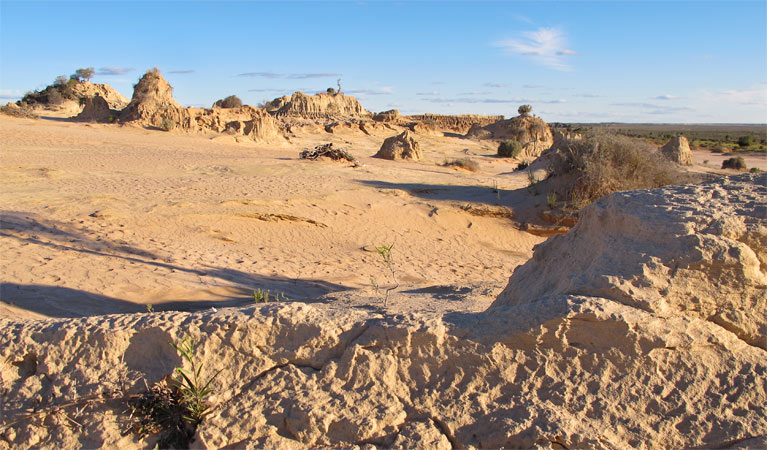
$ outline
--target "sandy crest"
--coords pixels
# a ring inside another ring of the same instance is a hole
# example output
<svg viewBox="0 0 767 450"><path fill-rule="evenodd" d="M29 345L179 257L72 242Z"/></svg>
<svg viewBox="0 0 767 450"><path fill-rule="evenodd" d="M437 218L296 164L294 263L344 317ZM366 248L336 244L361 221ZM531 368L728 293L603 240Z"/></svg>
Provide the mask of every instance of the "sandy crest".
<svg viewBox="0 0 767 450"><path fill-rule="evenodd" d="M421 136L425 162L395 162L372 158L385 137L352 132L337 134L298 129L290 142L276 145L241 145L225 139L56 120L30 120L1 117L0 192L2 215L0 234L0 314L7 317L67 317L146 310L146 303L158 310L183 310L248 303L256 287L297 300L313 300L324 294L361 288L373 302L379 301L370 279L384 287L391 281L373 247L392 243L396 270L401 285L391 304L418 302L407 293L460 290L462 284L489 286L487 301L502 288L514 267L530 258L533 246L544 239L515 229L509 218L474 215L470 210L503 206L518 210L545 203L545 195L534 196L522 190L528 183L525 173L512 174L513 163L494 158L491 144L451 137ZM304 161L297 158L302 149L327 141L349 150L362 163L360 167L326 161ZM470 155L481 164L477 173L440 166L445 159Z"/></svg>

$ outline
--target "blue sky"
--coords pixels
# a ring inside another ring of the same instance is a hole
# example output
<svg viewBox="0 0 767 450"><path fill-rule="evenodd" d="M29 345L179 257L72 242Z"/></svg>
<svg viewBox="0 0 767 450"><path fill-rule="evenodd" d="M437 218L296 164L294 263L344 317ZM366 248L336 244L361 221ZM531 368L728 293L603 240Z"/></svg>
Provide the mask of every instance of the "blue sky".
<svg viewBox="0 0 767 450"><path fill-rule="evenodd" d="M108 83L130 98L133 85L146 70L157 65L173 86L176 99L186 106L209 106L216 100L234 93L250 105L299 90L312 94L335 85L339 77L345 92L357 96L368 110L379 111L396 108L405 114L428 112L451 114L469 113L515 115L519 104L533 104L533 112L551 122L767 122L767 2L703 1L669 2L546 2L395 2L371 1L351 2L161 1L19 2L1 0L0 5L0 96L3 101L17 100L27 90L40 89L62 74L70 74L78 67L96 67L94 82Z"/></svg>

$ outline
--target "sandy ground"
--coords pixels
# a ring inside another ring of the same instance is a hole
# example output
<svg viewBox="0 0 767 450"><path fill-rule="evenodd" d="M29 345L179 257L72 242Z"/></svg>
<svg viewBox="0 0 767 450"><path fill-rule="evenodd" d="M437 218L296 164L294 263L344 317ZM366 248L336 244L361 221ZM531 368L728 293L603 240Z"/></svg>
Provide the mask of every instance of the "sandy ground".
<svg viewBox="0 0 767 450"><path fill-rule="evenodd" d="M361 133L331 134L297 126L290 143L275 145L236 144L226 137L211 138L109 125L87 124L52 119L32 120L1 117L0 190L2 221L0 232L0 314L9 317L61 317L143 311L151 304L155 310L182 310L250 303L254 289L263 289L295 300L314 301L329 293L323 300L380 303L384 292L375 293L374 283L382 289L394 283L374 247L393 243L394 266L400 286L390 299L391 306L428 300L441 303L416 307L483 309L506 282L514 267L527 260L541 238L516 229L510 218L481 215L508 207L517 210L545 204L545 195L533 196L523 188L528 184L526 173L512 173L514 164L494 157L495 148L490 144L453 137L421 136L426 160L418 162L396 162L372 158L386 136L367 136ZM300 150L326 141L347 149L360 160L360 168L339 162L299 160ZM440 166L446 159L468 156L477 159L481 169L476 173ZM364 295L347 296L353 290Z"/></svg>
<svg viewBox="0 0 767 450"><path fill-rule="evenodd" d="M7 317L62 317L144 311L151 305L154 310L191 310L216 306L239 306L253 301L253 289L265 289L293 300L347 302L356 306L380 306L384 290L394 282L374 247L393 243L394 266L400 286L391 295L389 310L482 310L494 299L516 266L531 258L533 246L545 239L519 230L507 213L511 209L517 222L534 221L535 210L546 205L545 193L530 194L526 172L514 173L515 163L494 157L495 144L452 137L419 135L426 159L419 162L396 162L372 158L384 138L396 131L370 136L342 129L331 135L318 126L294 126L290 141L275 145L239 144L227 136L194 136L110 125L77 123L57 118L30 120L0 117L0 158L0 314ZM299 160L299 151L327 141L347 150L361 162L359 167L340 162ZM694 171L725 174L737 172L718 169L726 155L696 151ZM440 165L447 160L469 156L479 162L480 170L474 173ZM767 155L744 155L748 166L767 170Z"/></svg>

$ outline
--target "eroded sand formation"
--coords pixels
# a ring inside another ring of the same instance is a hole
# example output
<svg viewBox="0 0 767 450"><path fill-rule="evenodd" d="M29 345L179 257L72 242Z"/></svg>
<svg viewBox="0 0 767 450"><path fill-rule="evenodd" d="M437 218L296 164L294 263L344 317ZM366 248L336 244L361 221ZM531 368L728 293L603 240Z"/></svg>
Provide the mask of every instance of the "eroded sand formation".
<svg viewBox="0 0 767 450"><path fill-rule="evenodd" d="M329 446L391 446L399 448L683 448L761 448L767 443L767 361L765 349L765 257L767 251L766 174L729 177L699 185L612 194L587 208L575 229L538 247L532 260L515 271L503 293L487 312L387 314L385 310L324 304L278 303L217 311L116 315L67 320L18 321L3 319L1 343L3 416L13 424L3 434L9 447L151 447L156 436L143 441L122 432L129 425L124 398L168 377L181 360L167 342L189 335L200 341L198 354L208 373L221 370L213 385L213 410L197 430L195 447L298 448ZM50 414L24 416L31 409Z"/></svg>

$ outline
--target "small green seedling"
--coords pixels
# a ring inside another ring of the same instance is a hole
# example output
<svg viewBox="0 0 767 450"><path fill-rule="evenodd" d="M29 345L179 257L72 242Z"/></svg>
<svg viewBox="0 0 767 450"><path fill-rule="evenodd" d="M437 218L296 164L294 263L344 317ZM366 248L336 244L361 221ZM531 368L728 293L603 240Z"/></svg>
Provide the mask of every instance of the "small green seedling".
<svg viewBox="0 0 767 450"><path fill-rule="evenodd" d="M191 337L187 336L182 339L178 344L172 341L168 341L181 355L184 360L191 366L191 369L185 369L181 367L176 367L174 371L175 375L174 380L181 395L181 402L187 411L187 415L183 417L194 426L198 425L207 413L209 408L206 398L212 391L210 387L211 384L223 369L217 372L205 382L202 377L202 364L195 352L197 343Z"/></svg>
<svg viewBox="0 0 767 450"><path fill-rule="evenodd" d="M396 274L393 265L393 261L391 251L393 247L393 243L389 245L382 245L376 248L376 250L383 260L390 272L393 280L394 280L395 286L386 289L384 301L384 307L386 307L388 302L389 295L391 291L396 289L399 287L399 283L396 278Z"/></svg>
<svg viewBox="0 0 767 450"><path fill-rule="evenodd" d="M257 289L253 291L253 295L255 303L265 303L269 301L270 293L270 291L257 288L259 289Z"/></svg>
<svg viewBox="0 0 767 450"><path fill-rule="evenodd" d="M550 209L555 209L557 205L557 202L556 193L550 191L547 195L547 204Z"/></svg>
<svg viewBox="0 0 767 450"><path fill-rule="evenodd" d="M279 301L285 302L291 300L282 292L274 296L272 296L269 290L263 290L259 288L253 291L254 303L265 303L270 301L270 298L274 298L274 301L281 302Z"/></svg>

